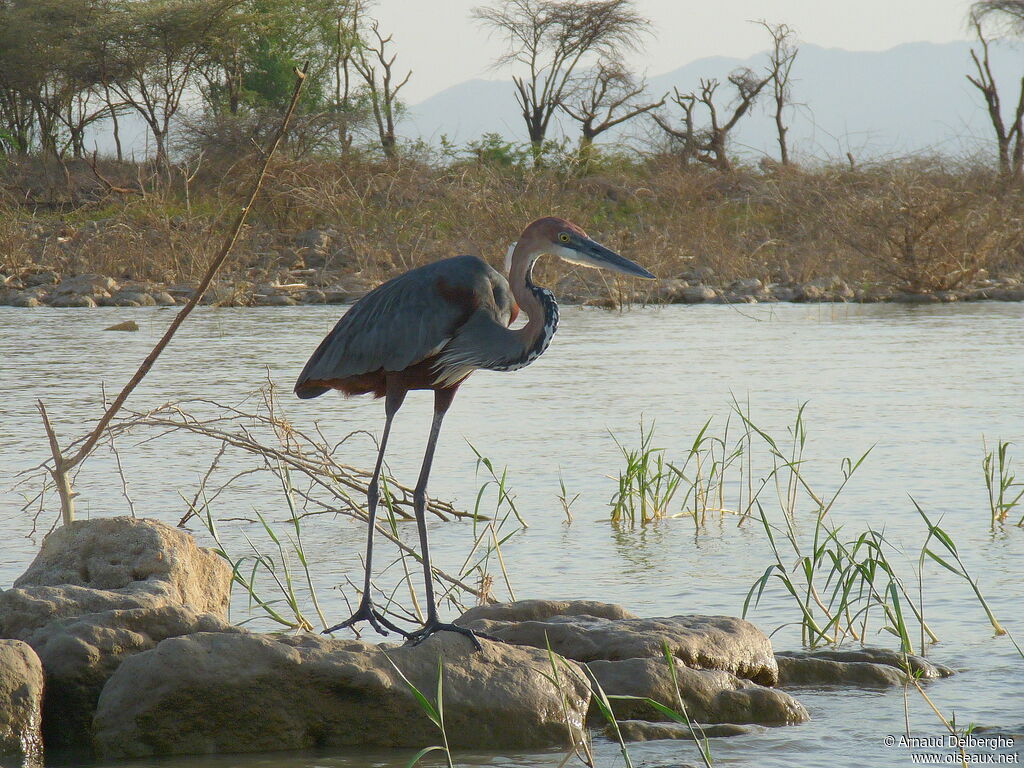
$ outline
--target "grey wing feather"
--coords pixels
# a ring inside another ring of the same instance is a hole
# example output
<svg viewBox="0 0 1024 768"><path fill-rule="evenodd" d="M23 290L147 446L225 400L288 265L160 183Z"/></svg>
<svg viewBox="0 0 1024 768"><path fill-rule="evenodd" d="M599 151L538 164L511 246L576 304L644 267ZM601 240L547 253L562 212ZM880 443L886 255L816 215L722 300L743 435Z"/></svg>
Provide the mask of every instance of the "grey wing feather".
<svg viewBox="0 0 1024 768"><path fill-rule="evenodd" d="M481 268L494 271L483 262L473 257L456 257L410 271L380 286L353 305L321 343L299 375L296 391L307 381L339 379L380 370L391 371L402 370L440 351L451 339L465 310L440 296L435 286L440 277L448 283L474 284Z"/></svg>

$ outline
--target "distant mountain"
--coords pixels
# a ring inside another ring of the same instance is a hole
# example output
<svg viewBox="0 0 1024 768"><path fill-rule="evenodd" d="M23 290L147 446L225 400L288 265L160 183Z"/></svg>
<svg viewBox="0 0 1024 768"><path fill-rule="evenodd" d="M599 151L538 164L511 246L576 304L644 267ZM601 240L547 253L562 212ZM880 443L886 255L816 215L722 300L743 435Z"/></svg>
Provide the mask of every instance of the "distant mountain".
<svg viewBox="0 0 1024 768"><path fill-rule="evenodd" d="M952 155L973 151L992 139L981 95L964 78L972 69L969 42L938 43L909 43L881 52L858 52L802 45L793 70L793 99L800 104L790 116L790 146L799 154L816 157L844 157L847 150L860 159L919 151L934 151ZM491 131L513 139L525 136L511 81L474 80L455 85L410 108L400 129L405 136L438 141L442 135L462 143ZM678 87L683 93L697 88L700 77L715 77L724 82L729 72L741 67L762 68L766 57L762 54L745 59L718 57L700 59L668 73L649 78L651 93L660 94ZM735 149L754 155L777 155L774 125L764 102L741 123L735 135ZM1024 52L1013 47L993 48L993 70L1004 91L1005 109L1010 110L1016 103L1019 78L1024 72ZM562 123L554 129L575 138L576 131L571 123ZM723 109L727 104L728 83L721 87ZM626 131L640 129L636 121ZM626 137L621 131L612 141Z"/></svg>

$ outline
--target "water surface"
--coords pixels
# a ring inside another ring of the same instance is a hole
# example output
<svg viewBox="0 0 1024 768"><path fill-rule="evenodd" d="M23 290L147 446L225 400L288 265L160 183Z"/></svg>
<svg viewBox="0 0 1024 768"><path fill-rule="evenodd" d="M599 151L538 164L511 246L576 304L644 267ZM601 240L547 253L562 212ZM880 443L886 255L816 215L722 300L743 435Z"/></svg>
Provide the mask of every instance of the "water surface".
<svg viewBox="0 0 1024 768"><path fill-rule="evenodd" d="M502 549L516 597L587 598L621 603L638 614L739 613L748 589L772 561L766 541L756 528L716 517L698 535L688 519L667 520L645 527L615 527L606 522L621 458L610 432L633 444L641 417L656 422L657 444L678 458L709 416L720 431L733 398L745 402L758 425L782 437L800 404L807 402L806 474L825 492L839 482L841 458L874 449L830 515L852 532L874 525L914 554L924 538L910 495L955 535L963 558L1003 622L1024 640L1020 586L1024 571L1024 529L991 530L981 467L982 436L1024 443L1024 305L989 303L911 307L884 305L675 306L620 312L564 307L558 334L544 357L516 374L479 372L462 388L445 423L431 481L431 493L471 507L480 483L470 442L508 472L518 507L531 526ZM172 313L156 309L0 309L0 370L5 398L0 403L0 537L0 586L10 586L39 546L17 496L6 492L19 472L49 455L34 402L42 397L65 442L101 411L101 384L116 392L163 331ZM192 316L130 402L140 410L171 400L201 397L236 403L270 377L287 391L302 364L342 310L333 306L272 309L201 308ZM930 567L925 595L930 622L942 641L929 654L961 673L927 687L938 708L958 721L1020 728L1024 717L1024 663L1004 638L995 638L968 588L952 575ZM814 718L805 725L711 743L717 765L909 765L907 752L883 746L884 735L903 732L903 691L804 691L796 693ZM177 522L217 448L194 438L121 442L120 454L137 514ZM322 516L308 520L304 540L328 617L347 615L339 584L359 577L364 530L352 520ZM383 418L380 402L327 396L311 401L282 398L288 418L301 429L319 425L336 440L357 429L379 433ZM404 766L409 752L365 752L160 760L160 766ZM430 395L413 392L395 423L389 455L391 470L408 484L414 483L431 416ZM111 452L102 448L83 470L76 484L80 516L128 513ZM277 521L288 516L279 493L261 483L240 483L215 504L220 518L252 518L254 509ZM456 571L473 539L472 525L430 523L435 564ZM636 766L700 761L691 744L652 741L630 748ZM773 588L750 617L767 632L796 619L794 608ZM458 756L459 764L511 766L559 765L560 753ZM910 723L918 735L940 735L942 727L916 694L909 699ZM359 436L344 445L340 461L370 467L375 454L372 440ZM229 547L244 547L243 534L261 535L257 525L225 522L221 528ZM557 500L560 476L577 500L569 525ZM790 625L773 635L776 648L798 648L800 634ZM101 328L128 318L141 324L140 334L102 333ZM616 747L600 740L596 748L602 764L616 764ZM236 621L248 617L245 601L236 594L231 611ZM45 531L58 511L51 505L39 521ZM868 641L892 646L892 638L883 632Z"/></svg>

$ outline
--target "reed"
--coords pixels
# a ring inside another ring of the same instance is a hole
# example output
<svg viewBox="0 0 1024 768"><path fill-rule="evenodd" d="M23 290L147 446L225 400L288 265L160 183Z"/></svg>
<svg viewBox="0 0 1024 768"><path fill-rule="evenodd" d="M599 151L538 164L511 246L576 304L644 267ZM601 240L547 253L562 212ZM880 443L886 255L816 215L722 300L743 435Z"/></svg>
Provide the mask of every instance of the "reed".
<svg viewBox="0 0 1024 768"><path fill-rule="evenodd" d="M990 450L983 437L983 446L984 454L982 466L989 503L991 524L993 528L1005 521L1010 513L1024 498L1024 482L1016 480L1012 467L1012 460L1009 452L1010 442L998 441L994 450ZM1017 526L1024 526L1024 515L1017 522Z"/></svg>

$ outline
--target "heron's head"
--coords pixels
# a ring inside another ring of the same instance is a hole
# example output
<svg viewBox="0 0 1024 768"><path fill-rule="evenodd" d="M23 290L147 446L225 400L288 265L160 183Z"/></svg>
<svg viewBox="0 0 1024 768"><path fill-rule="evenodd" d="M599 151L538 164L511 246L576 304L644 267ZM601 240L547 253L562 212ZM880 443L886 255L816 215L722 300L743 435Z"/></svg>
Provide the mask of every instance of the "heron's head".
<svg viewBox="0 0 1024 768"><path fill-rule="evenodd" d="M579 227L563 219L556 217L547 217L532 222L523 232L519 242L528 242L533 256L548 253L558 257L567 262L588 267L604 269L631 276L651 279L656 277L647 270L593 240Z"/></svg>

